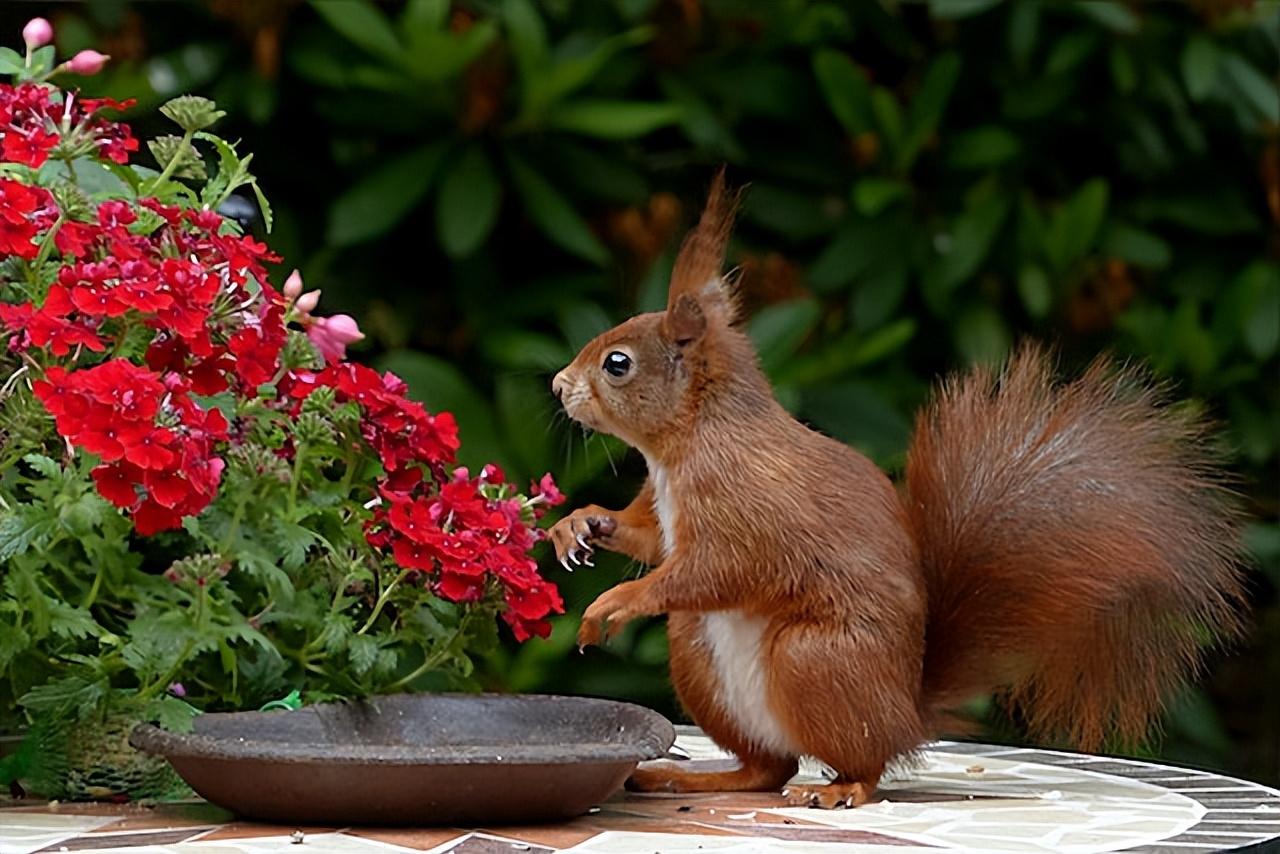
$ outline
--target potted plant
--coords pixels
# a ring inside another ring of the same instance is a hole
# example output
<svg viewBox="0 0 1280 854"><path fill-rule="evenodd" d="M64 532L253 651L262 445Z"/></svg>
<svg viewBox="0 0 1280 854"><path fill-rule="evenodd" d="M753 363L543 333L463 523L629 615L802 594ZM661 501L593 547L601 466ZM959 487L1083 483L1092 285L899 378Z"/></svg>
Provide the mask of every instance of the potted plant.
<svg viewBox="0 0 1280 854"><path fill-rule="evenodd" d="M168 792L174 781L125 745L128 729L143 719L182 729L200 709L252 709L287 696L287 704L400 690L462 688L471 685L472 658L494 643L499 619L521 640L548 633L547 615L563 611L559 595L528 554L542 536L535 523L561 497L549 475L522 493L492 464L475 473L453 465L460 440L451 414L427 412L398 378L346 360L345 347L362 336L354 319L317 316L318 292L305 293L296 272L278 291L265 268L278 260L263 242L217 211L236 194L256 195L267 231L271 212L241 152L209 130L222 115L208 99L182 96L161 108L176 132L147 141L154 169L127 124L111 118L131 104L89 99L56 83L64 73L94 74L107 58L90 50L59 64L48 23L36 18L24 31L25 54L0 47L0 163L0 722L26 732L24 744L0 762L0 784L23 780L52 797L144 796Z"/></svg>

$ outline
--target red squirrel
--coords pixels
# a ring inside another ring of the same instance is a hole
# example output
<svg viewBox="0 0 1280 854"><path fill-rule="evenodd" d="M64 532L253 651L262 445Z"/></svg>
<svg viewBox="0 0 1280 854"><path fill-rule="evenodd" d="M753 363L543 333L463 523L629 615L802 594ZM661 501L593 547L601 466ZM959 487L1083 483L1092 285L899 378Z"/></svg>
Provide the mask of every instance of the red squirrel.
<svg viewBox="0 0 1280 854"><path fill-rule="evenodd" d="M1228 638L1239 631L1242 600L1239 518L1206 445L1206 426L1184 408L1171 407L1140 373L1099 360L1075 381L1059 383L1044 349L1025 345L998 371L982 367L944 382L916 420L901 491L866 456L797 422L775 399L749 337L737 327L732 289L721 271L738 197L718 175L699 223L686 239L673 268L667 310L634 317L588 343L551 386L569 416L589 428L616 436L643 453L649 476L636 498L622 511L587 506L558 521L550 534L561 562L588 560L596 546L656 567L603 593L584 612L578 644L597 644L635 617L667 614L672 682L682 704L705 733L740 759L736 770L699 773L670 762L641 765L628 784L640 791L777 791L795 775L799 756L817 757L837 773L826 785L790 785L783 793L789 803L827 808L862 805L871 797L888 761L911 753L957 721L949 712L980 694L1001 696L1035 739L1062 737L1083 749L1142 738L1166 699L1195 671L1206 638Z"/></svg>

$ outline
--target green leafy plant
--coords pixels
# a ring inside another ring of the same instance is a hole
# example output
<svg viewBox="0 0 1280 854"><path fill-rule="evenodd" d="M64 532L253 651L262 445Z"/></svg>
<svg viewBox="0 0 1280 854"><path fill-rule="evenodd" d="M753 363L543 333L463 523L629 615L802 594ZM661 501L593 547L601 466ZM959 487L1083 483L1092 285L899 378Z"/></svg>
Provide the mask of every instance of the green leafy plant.
<svg viewBox="0 0 1280 854"><path fill-rule="evenodd" d="M529 551L541 537L535 521L562 498L548 475L522 496L492 464L474 474L454 462L460 444L454 419L406 398L403 380L345 360L345 346L364 337L350 316L315 317L319 292L304 293L296 272L278 292L262 265L279 259L217 211L240 187L254 191L269 227L270 215L246 157L208 129L224 115L209 99L185 95L160 108L183 132L149 141L157 168L129 164L139 146L129 127L102 115L127 104L88 100L46 81L59 70L28 41L28 53L0 94L0 462L0 710L29 720L38 751L20 751L0 772L34 779L51 796L113 795L108 784L72 783L71 755L92 758L82 734L98 730L113 761L129 763L125 723L152 719L169 728L188 728L197 709L241 709L413 689L473 687L473 659L494 646L499 618L521 639L550 631L546 616L563 610L556 588L540 576Z"/></svg>

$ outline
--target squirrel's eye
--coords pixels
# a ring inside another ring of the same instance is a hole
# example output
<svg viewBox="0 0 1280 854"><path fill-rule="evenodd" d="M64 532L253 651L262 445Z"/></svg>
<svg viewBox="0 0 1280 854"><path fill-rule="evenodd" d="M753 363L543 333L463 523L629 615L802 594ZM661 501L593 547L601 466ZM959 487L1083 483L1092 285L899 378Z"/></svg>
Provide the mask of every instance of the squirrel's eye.
<svg viewBox="0 0 1280 854"><path fill-rule="evenodd" d="M612 376L618 378L625 376L631 369L632 365L632 359L626 354L620 351L612 351L606 356L603 366L603 370Z"/></svg>

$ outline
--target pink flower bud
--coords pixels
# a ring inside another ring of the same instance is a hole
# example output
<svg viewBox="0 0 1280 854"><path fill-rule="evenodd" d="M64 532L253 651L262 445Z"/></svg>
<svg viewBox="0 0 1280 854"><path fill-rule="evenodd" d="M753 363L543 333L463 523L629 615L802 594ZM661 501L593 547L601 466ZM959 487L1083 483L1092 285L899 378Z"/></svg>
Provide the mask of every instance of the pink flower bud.
<svg viewBox="0 0 1280 854"><path fill-rule="evenodd" d="M361 340L365 337L358 327L355 320L347 315L341 314L326 318L314 318L307 329L307 336L328 361L337 361L345 357L345 349L348 344Z"/></svg>
<svg viewBox="0 0 1280 854"><path fill-rule="evenodd" d="M303 286L303 281L299 270L294 269L287 278L283 286L283 295L288 299L295 300L302 294Z"/></svg>
<svg viewBox="0 0 1280 854"><path fill-rule="evenodd" d="M24 27L22 31L24 41L28 50L31 51L50 43L53 38L53 30L49 21L41 17L37 17L30 20Z"/></svg>
<svg viewBox="0 0 1280 854"><path fill-rule="evenodd" d="M330 335L344 344L354 343L364 339L364 335L359 329L356 321L350 316L343 314L328 317L326 325Z"/></svg>
<svg viewBox="0 0 1280 854"><path fill-rule="evenodd" d="M303 294L297 298L295 305L295 309L302 314L309 314L317 307L321 294L321 290L314 290Z"/></svg>
<svg viewBox="0 0 1280 854"><path fill-rule="evenodd" d="M172 682L168 687L169 693L178 698L184 698L187 693L184 685L179 682Z"/></svg>
<svg viewBox="0 0 1280 854"><path fill-rule="evenodd" d="M92 49L81 51L74 56L66 64L67 69L73 73L87 76L96 74L101 71L110 57Z"/></svg>

